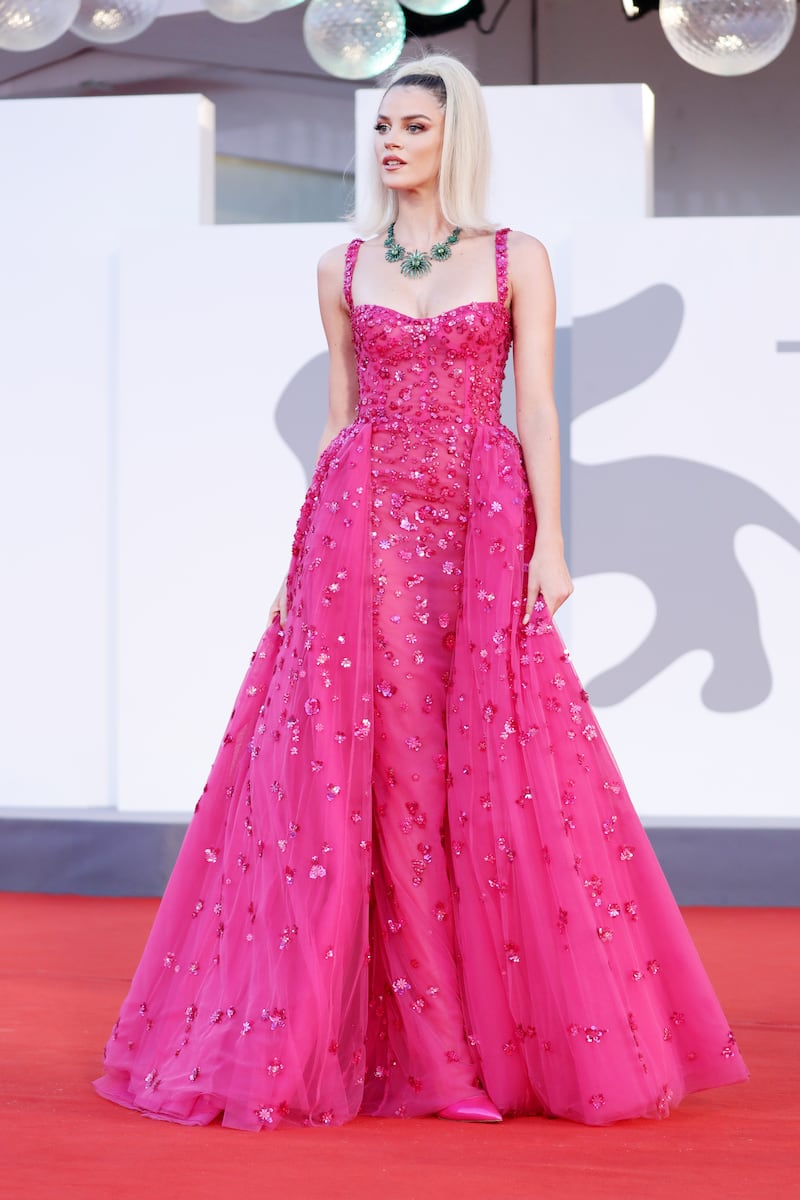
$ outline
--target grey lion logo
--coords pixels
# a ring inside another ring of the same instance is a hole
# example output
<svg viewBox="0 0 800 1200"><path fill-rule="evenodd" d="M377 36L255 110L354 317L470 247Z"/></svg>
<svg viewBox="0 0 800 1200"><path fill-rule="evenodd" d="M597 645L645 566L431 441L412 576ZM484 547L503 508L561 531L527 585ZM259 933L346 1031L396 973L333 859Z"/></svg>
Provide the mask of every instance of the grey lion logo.
<svg viewBox="0 0 800 1200"><path fill-rule="evenodd" d="M606 572L622 572L642 579L656 599L656 621L646 639L626 658L588 683L594 702L601 706L620 703L683 655L698 648L710 652L714 668L702 689L702 701L711 711L733 712L755 707L770 694L772 678L761 636L755 594L734 553L736 531L747 525L761 525L800 550L800 522L764 490L737 475L712 466L681 458L650 456L590 466L572 461L569 465L574 526L571 542L571 565L576 576ZM641 384L663 364L677 341L684 315L683 298L673 286L661 284L646 289L618 306L576 320L572 330L558 330L557 390L571 394L571 404L561 408L577 416ZM280 397L276 418L279 433L298 458L310 480L326 391L327 356L323 353L303 366ZM508 383L503 392L503 417L513 426L513 387Z"/></svg>

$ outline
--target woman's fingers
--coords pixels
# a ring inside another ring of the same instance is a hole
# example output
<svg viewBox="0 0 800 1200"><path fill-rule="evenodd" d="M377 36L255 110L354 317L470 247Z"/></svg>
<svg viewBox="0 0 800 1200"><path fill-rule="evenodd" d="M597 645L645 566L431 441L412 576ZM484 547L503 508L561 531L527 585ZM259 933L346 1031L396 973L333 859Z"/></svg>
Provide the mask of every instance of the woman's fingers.
<svg viewBox="0 0 800 1200"><path fill-rule="evenodd" d="M286 581L284 581L281 586L269 611L268 620L270 626L274 620L275 616L279 617L280 628L284 628L286 622L288 609L287 602Z"/></svg>
<svg viewBox="0 0 800 1200"><path fill-rule="evenodd" d="M574 591L573 586L570 580L563 582L551 588L546 584L542 584L538 576L531 574L529 577L525 609L522 625L528 625L537 599L541 596L551 615L555 613Z"/></svg>
<svg viewBox="0 0 800 1200"><path fill-rule="evenodd" d="M528 624L533 611L534 605L540 593L540 586L538 578L532 575L529 575L525 609L523 620L523 626Z"/></svg>

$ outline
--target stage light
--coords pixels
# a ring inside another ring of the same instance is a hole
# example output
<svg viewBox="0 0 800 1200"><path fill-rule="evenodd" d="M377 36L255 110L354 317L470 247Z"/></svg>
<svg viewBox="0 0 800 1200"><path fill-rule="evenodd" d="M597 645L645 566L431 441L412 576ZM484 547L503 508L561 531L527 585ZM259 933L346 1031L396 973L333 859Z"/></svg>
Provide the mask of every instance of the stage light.
<svg viewBox="0 0 800 1200"><path fill-rule="evenodd" d="M645 15L650 12L657 11L659 6L659 0L622 0L622 7L627 18L631 20L636 19Z"/></svg>
<svg viewBox="0 0 800 1200"><path fill-rule="evenodd" d="M111 44L126 41L141 33L151 25L160 12L163 0L82 0L77 18L73 23L70 31L90 42L97 44Z"/></svg>
<svg viewBox="0 0 800 1200"><path fill-rule="evenodd" d="M393 65L402 51L405 39L405 17L397 0L310 0L304 19L303 31L307 50L316 63L329 73L340 78L355 80L374 77Z"/></svg>
<svg viewBox="0 0 800 1200"><path fill-rule="evenodd" d="M246 23L259 20L273 13L279 6L275 0L203 0L206 10L219 19L235 23Z"/></svg>
<svg viewBox="0 0 800 1200"><path fill-rule="evenodd" d="M466 6L468 0L405 0L404 7L411 12L426 16L436 17L449 15Z"/></svg>
<svg viewBox="0 0 800 1200"><path fill-rule="evenodd" d="M772 62L785 48L795 27L797 6L795 0L660 0L659 17L666 37L677 54L689 64L703 71L722 76L734 76L755 72Z"/></svg>
<svg viewBox="0 0 800 1200"><path fill-rule="evenodd" d="M79 12L80 0L0 0L0 49L18 52L37 50L53 43L69 29Z"/></svg>

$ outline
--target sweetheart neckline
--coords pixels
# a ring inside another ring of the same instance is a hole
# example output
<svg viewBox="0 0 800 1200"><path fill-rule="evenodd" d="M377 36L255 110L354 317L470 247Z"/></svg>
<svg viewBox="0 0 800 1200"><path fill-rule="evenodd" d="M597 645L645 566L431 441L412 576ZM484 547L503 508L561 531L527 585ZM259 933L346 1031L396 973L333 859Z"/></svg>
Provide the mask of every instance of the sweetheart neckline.
<svg viewBox="0 0 800 1200"><path fill-rule="evenodd" d="M462 304L431 316L416 316L402 312L391 307L378 304L362 303L352 305L350 313L355 314L357 310L371 308L390 313L409 321L420 322L439 320L462 310L477 307L500 307L504 313L510 317L510 310L502 300L493 300L473 301Z"/></svg>

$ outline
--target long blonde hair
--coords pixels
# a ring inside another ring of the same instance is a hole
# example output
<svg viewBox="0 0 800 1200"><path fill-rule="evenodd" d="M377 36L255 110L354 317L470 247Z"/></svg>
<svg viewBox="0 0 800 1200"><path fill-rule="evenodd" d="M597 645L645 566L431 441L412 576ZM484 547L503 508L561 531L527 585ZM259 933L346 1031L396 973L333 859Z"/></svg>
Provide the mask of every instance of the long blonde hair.
<svg viewBox="0 0 800 1200"><path fill-rule="evenodd" d="M445 112L442 153L439 180L439 200L444 218L449 224L471 230L487 230L495 228L485 214L490 158L490 145L487 116L479 83L471 71L455 58L440 53L405 62L395 70L382 94L397 85L420 86L432 92ZM397 195L383 185L375 155L370 155L367 186L355 214L355 222L361 232L368 237L383 231L397 218Z"/></svg>

